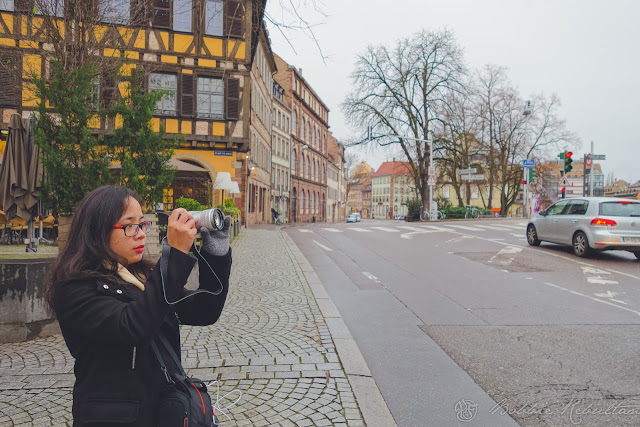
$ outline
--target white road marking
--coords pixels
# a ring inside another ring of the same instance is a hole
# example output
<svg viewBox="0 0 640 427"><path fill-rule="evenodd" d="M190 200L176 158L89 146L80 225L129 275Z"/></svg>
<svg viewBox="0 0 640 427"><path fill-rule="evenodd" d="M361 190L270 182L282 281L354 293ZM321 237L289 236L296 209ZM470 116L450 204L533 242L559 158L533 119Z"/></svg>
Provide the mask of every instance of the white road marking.
<svg viewBox="0 0 640 427"><path fill-rule="evenodd" d="M313 233L313 231L308 229L301 229L298 231L308 233Z"/></svg>
<svg viewBox="0 0 640 427"><path fill-rule="evenodd" d="M395 229L384 227L372 227L370 228L374 229L387 232L391 232L395 233L400 231Z"/></svg>
<svg viewBox="0 0 640 427"><path fill-rule="evenodd" d="M592 277L587 277L587 281L590 283L597 284L609 285L610 284L612 285L619 284L619 282L612 280L605 279L599 276L590 276Z"/></svg>
<svg viewBox="0 0 640 427"><path fill-rule="evenodd" d="M377 277L372 274L373 273L366 272L362 272L364 276L368 278L376 283L380 283L380 282Z"/></svg>
<svg viewBox="0 0 640 427"><path fill-rule="evenodd" d="M456 237L452 239L445 241L445 243L451 243L460 241L468 238L472 238L472 237L464 235L462 236Z"/></svg>
<svg viewBox="0 0 640 427"><path fill-rule="evenodd" d="M412 231L420 232L424 231L423 229L413 226L397 226L397 228L399 228Z"/></svg>
<svg viewBox="0 0 640 427"><path fill-rule="evenodd" d="M501 265L508 265L512 263L515 257L505 257L505 255L515 254L521 252L522 252L523 248L515 246L507 246L501 250L488 261L489 263L493 263Z"/></svg>
<svg viewBox="0 0 640 427"><path fill-rule="evenodd" d="M518 238L522 237L523 234L511 233L511 235L515 237L520 237ZM525 239L527 238L523 239L523 240L527 240Z"/></svg>
<svg viewBox="0 0 640 427"><path fill-rule="evenodd" d="M447 224L448 227L452 227L469 231L486 231L480 228L462 225L454 224Z"/></svg>
<svg viewBox="0 0 640 427"><path fill-rule="evenodd" d="M322 244L315 240L313 240L315 244L326 251L331 252L332 250L332 249Z"/></svg>
<svg viewBox="0 0 640 427"><path fill-rule="evenodd" d="M544 284L564 291L580 296L590 299L594 301L606 304L624 310L629 311L635 314L640 316L640 312L624 307L617 305L605 300L603 300L587 295L556 285L549 283L544 283Z"/></svg>
<svg viewBox="0 0 640 427"><path fill-rule="evenodd" d="M611 274L610 272L598 269L593 267L587 266L581 266L581 270L582 269L584 274Z"/></svg>
<svg viewBox="0 0 640 427"><path fill-rule="evenodd" d="M619 300L611 298L611 302L612 301L620 303L627 305L629 305L626 302Z"/></svg>
<svg viewBox="0 0 640 427"><path fill-rule="evenodd" d="M323 228L321 229L326 231L339 233L343 232L343 230L339 230L334 228Z"/></svg>
<svg viewBox="0 0 640 427"><path fill-rule="evenodd" d="M371 230L355 227L350 227L349 230L351 230L359 232L371 232Z"/></svg>
<svg viewBox="0 0 640 427"><path fill-rule="evenodd" d="M593 294L597 297L606 298L612 298L618 295L618 293L609 291L606 292L608 293L597 293Z"/></svg>
<svg viewBox="0 0 640 427"><path fill-rule="evenodd" d="M492 225L482 225L478 224L477 227L478 227L486 229L501 231L510 231L509 229L498 226Z"/></svg>
<svg viewBox="0 0 640 427"><path fill-rule="evenodd" d="M532 248L528 246L521 246L526 250L549 256L556 258L560 258L564 260L585 266L589 266L592 267L592 265L586 262L580 260L565 256L560 255L555 252L549 252L542 250ZM496 243L504 245L512 245L512 243L501 242L496 240L505 240L503 239L490 239L492 238L477 236L471 236L478 239ZM607 270L617 274L623 275L640 281L640 277L628 273L622 272L612 269L607 269ZM465 234L465 233L457 231L452 230L453 232L461 234Z"/></svg>
<svg viewBox="0 0 640 427"><path fill-rule="evenodd" d="M424 225L423 228L434 231L441 232L456 232L455 230L448 228L436 226L428 225Z"/></svg>
<svg viewBox="0 0 640 427"><path fill-rule="evenodd" d="M526 228L527 227L519 225L501 224L500 227L504 227L521 230L524 232Z"/></svg>

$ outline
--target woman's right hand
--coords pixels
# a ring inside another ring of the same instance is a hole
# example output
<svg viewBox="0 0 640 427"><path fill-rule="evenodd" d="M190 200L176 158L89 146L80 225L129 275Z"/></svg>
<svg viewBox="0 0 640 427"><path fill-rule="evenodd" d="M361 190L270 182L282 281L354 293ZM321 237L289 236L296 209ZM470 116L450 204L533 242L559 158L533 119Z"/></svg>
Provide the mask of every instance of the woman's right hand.
<svg viewBox="0 0 640 427"><path fill-rule="evenodd" d="M185 208L178 208L173 211L168 220L167 235L167 240L170 246L179 250L185 253L189 252L193 243L198 230L196 228L192 215L187 212Z"/></svg>

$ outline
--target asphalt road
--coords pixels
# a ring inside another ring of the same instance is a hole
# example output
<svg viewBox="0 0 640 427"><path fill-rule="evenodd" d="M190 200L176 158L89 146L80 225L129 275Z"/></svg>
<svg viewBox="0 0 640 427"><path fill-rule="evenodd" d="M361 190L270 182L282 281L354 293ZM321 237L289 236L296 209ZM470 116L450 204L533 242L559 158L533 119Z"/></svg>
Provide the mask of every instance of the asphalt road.
<svg viewBox="0 0 640 427"><path fill-rule="evenodd" d="M518 219L421 223L375 220L353 223L293 225L285 228L317 272L357 342L398 426L503 425L591 425L595 426L640 425L640 339L640 264L631 253L614 251L587 260L576 258L568 248L543 243L539 248L529 247L525 239L525 221Z"/></svg>

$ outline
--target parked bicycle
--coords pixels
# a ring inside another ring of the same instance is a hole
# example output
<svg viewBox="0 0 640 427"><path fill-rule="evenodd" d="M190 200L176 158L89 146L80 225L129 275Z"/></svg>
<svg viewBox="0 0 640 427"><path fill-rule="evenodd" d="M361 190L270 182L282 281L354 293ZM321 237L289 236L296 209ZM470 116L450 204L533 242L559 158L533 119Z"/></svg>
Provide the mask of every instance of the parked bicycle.
<svg viewBox="0 0 640 427"><path fill-rule="evenodd" d="M473 219L478 218L480 214L479 210L475 207L470 206L466 206L467 209L465 213L465 219Z"/></svg>
<svg viewBox="0 0 640 427"><path fill-rule="evenodd" d="M430 210L428 208L421 211L421 215L420 217L421 221L441 220L445 220L446 215L443 211L437 210L436 209L436 214L432 217Z"/></svg>

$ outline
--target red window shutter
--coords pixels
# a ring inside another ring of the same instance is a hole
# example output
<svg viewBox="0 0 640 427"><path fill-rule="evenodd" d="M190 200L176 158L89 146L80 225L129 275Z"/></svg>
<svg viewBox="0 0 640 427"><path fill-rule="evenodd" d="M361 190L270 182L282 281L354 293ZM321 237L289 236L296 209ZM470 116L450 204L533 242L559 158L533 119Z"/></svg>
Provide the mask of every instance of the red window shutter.
<svg viewBox="0 0 640 427"><path fill-rule="evenodd" d="M182 74L181 79L181 116L192 117L194 114L195 76L188 74Z"/></svg>
<svg viewBox="0 0 640 427"><path fill-rule="evenodd" d="M18 54L7 52L0 52L0 89L0 107L18 107L21 103L21 95L22 83L21 79L22 73L22 67L20 55Z"/></svg>
<svg viewBox="0 0 640 427"><path fill-rule="evenodd" d="M240 1L225 1L224 6L224 35L234 37L243 37L242 25L244 17L244 10Z"/></svg>
<svg viewBox="0 0 640 427"><path fill-rule="evenodd" d="M233 79L231 78L227 80L226 103L226 118L229 120L238 120L240 111L240 96L239 79Z"/></svg>
<svg viewBox="0 0 640 427"><path fill-rule="evenodd" d="M153 15L152 19L153 27L160 28L171 28L171 0L153 0Z"/></svg>

